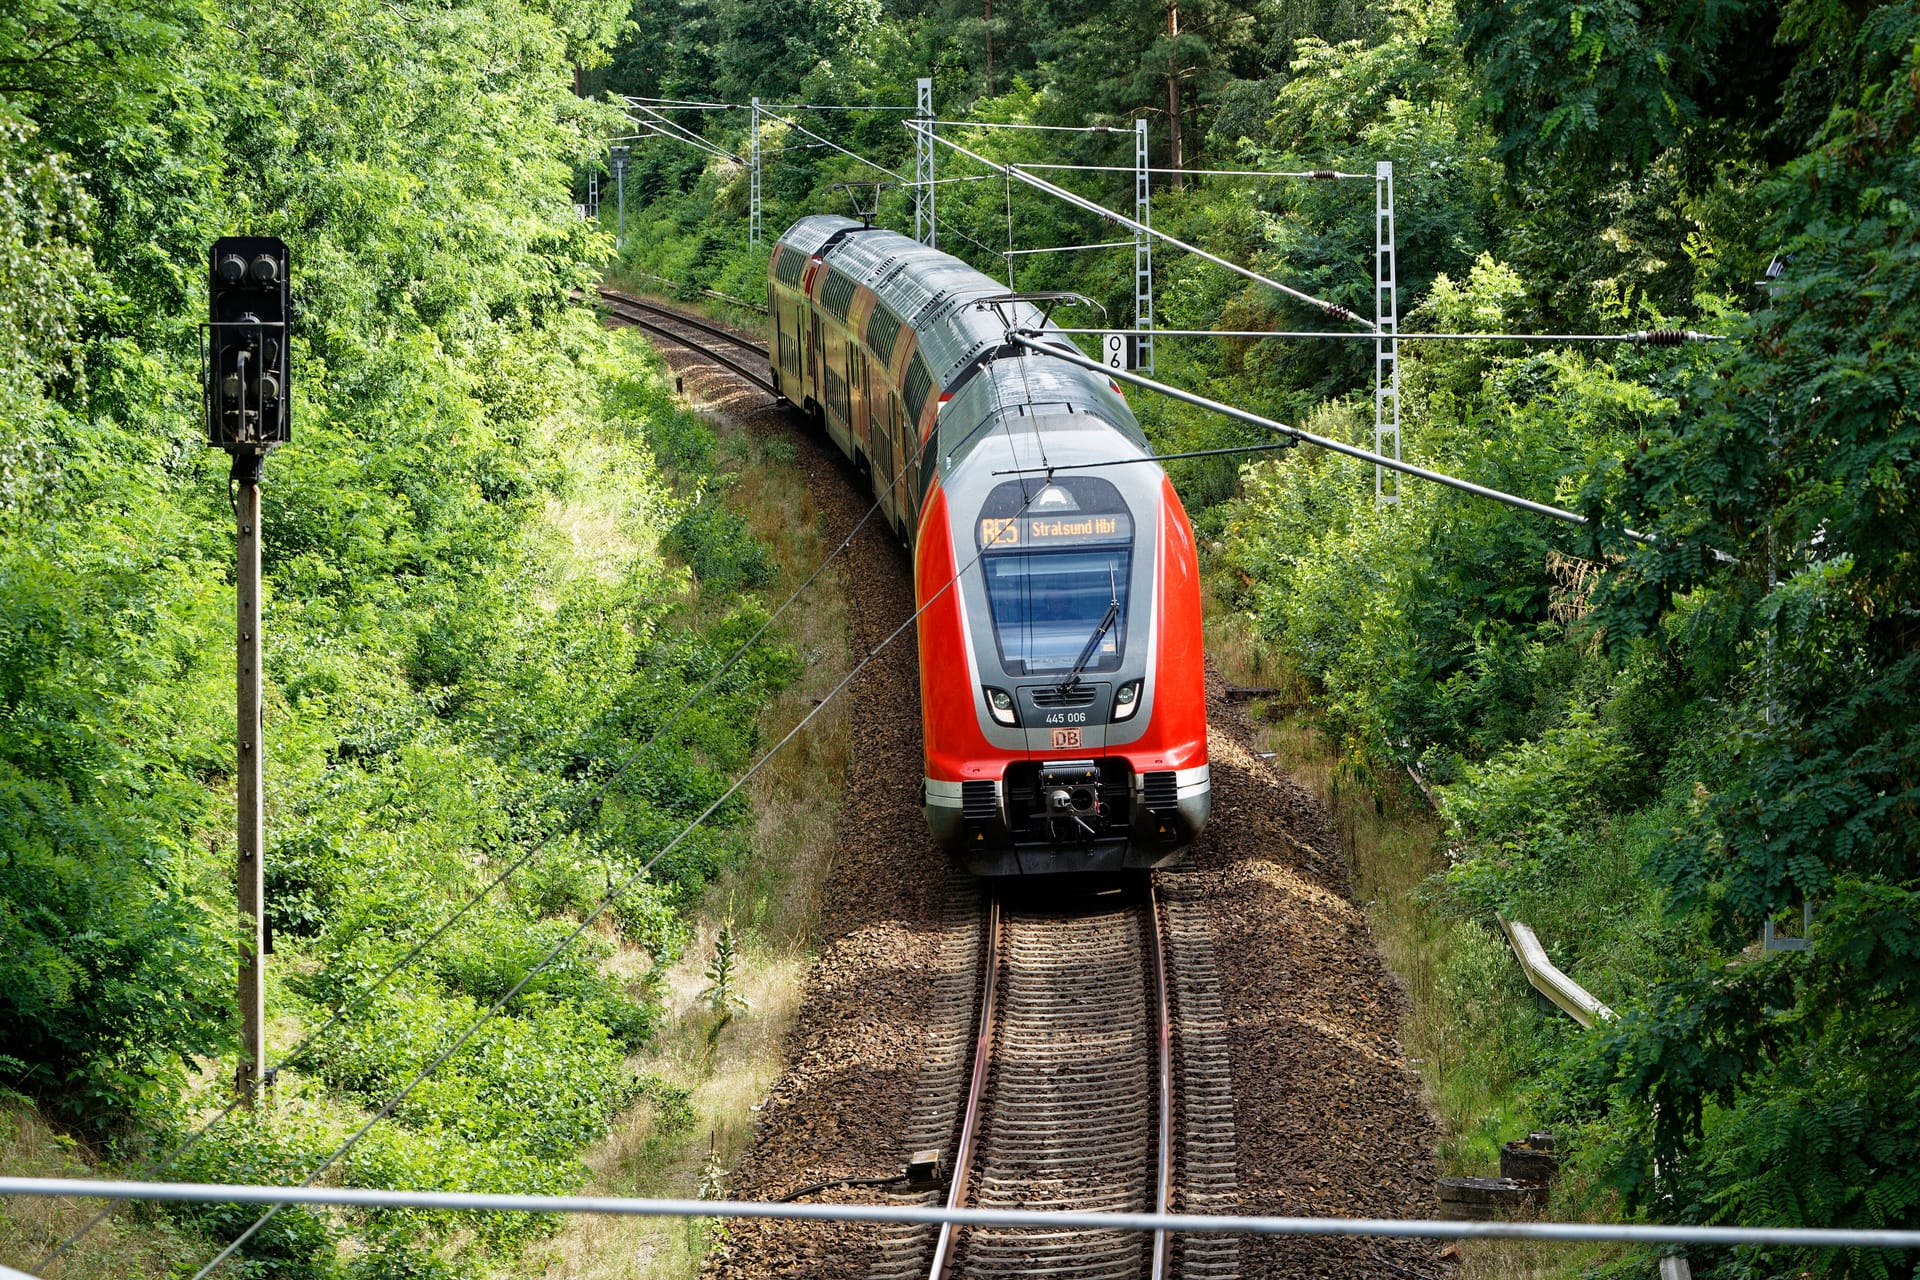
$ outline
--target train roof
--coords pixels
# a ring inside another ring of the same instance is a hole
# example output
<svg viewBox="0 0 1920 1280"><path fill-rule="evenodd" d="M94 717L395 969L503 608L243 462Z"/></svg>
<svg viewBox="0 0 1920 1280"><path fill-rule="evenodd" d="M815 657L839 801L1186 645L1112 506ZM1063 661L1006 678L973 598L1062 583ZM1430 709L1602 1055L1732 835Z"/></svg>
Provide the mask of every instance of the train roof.
<svg viewBox="0 0 1920 1280"><path fill-rule="evenodd" d="M941 409L939 453L952 462L979 445L988 426L1002 426L1000 410L1012 410L1008 423L1024 422L1027 435L1040 431L1040 420L1083 414L1105 421L1141 456L1150 453L1142 431L1123 398L1107 377L1076 366L1007 352L1005 314L1024 329L1058 330L1033 303L990 304L982 300L1005 295L1008 288L957 258L890 230L866 227L850 218L817 214L797 221L781 239L871 289L916 335L920 353L937 387L953 396ZM1044 340L1081 355L1068 335L1055 333Z"/></svg>
<svg viewBox="0 0 1920 1280"><path fill-rule="evenodd" d="M1131 447L1111 450L1114 459L1150 453L1144 434L1123 400L1106 379L1064 362L1023 357L991 359L961 385L939 414L939 452L944 459L959 460L997 432L1032 434L1042 430L1041 420L1080 415L1101 421Z"/></svg>
<svg viewBox="0 0 1920 1280"><path fill-rule="evenodd" d="M780 239L810 255L823 256L833 271L844 274L871 289L904 324L915 331L924 362L938 387L948 389L983 353L1005 344L1005 329L1000 315L991 308L970 305L983 298L1007 294L1006 287L953 256L886 229L868 228L843 216L817 215L801 219ZM1029 303L1014 303L1010 315L1022 327L1050 328L1040 311Z"/></svg>
<svg viewBox="0 0 1920 1280"><path fill-rule="evenodd" d="M813 215L798 220L780 238L781 243L788 244L809 255L817 254L836 236L846 231L861 229L862 224L852 219L837 215Z"/></svg>

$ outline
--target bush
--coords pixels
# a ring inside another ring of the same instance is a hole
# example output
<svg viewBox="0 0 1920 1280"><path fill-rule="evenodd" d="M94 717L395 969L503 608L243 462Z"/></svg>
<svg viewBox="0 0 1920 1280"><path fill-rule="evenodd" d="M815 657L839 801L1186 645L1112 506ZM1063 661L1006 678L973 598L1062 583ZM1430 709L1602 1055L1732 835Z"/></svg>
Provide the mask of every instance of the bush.
<svg viewBox="0 0 1920 1280"><path fill-rule="evenodd" d="M745 518L727 507L715 494L698 495L679 522L670 530L665 544L688 564L702 587L725 596L771 585L777 570L765 547L753 538Z"/></svg>

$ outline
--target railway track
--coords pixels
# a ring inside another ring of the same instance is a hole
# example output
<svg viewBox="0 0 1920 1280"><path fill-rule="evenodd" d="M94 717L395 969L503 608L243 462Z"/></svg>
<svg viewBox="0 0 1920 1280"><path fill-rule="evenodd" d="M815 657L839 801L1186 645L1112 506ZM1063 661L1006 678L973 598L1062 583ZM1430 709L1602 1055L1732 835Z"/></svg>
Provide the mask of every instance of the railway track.
<svg viewBox="0 0 1920 1280"><path fill-rule="evenodd" d="M1181 1204L1218 1209L1233 1202L1232 1120L1224 1037L1203 923L1149 887L1143 892L1103 896L1078 909L1029 909L993 897L987 901L973 1060L962 1098L947 1206L1165 1212ZM1173 1274L1196 1278L1238 1274L1234 1241L1194 1241L1184 1255L1165 1234L946 1228L934 1232L930 1259L923 1241L896 1240L873 1274L941 1280L1052 1277L1075 1280L1161 1280Z"/></svg>
<svg viewBox="0 0 1920 1280"><path fill-rule="evenodd" d="M1158 874L1139 886L1072 905L1009 902L965 876L953 875L943 895L940 959L921 1001L920 1082L897 1135L910 1153L945 1147L953 1156L946 1190L902 1194L894 1202L954 1207L1227 1213L1240 1207L1228 1025L1206 909L1180 872ZM902 1226L879 1230L867 1280L1169 1280L1223 1280L1240 1275L1240 1241L1225 1236ZM612 316L725 367L777 398L762 345L676 309L610 289L600 293Z"/></svg>
<svg viewBox="0 0 1920 1280"><path fill-rule="evenodd" d="M599 293L610 314L617 320L682 346L720 364L776 398L780 398L780 392L767 374L759 372L718 348L715 343L723 343L738 351L745 351L757 359L759 368L767 368L767 349L760 344L681 311L616 290L601 288Z"/></svg>

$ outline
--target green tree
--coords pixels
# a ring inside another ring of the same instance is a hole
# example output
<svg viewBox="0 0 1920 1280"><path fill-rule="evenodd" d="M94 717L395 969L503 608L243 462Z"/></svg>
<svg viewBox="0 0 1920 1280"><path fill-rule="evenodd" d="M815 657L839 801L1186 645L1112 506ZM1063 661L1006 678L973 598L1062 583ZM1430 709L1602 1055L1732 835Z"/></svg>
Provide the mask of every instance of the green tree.
<svg viewBox="0 0 1920 1280"><path fill-rule="evenodd" d="M1612 1086L1629 1110L1658 1104L1648 1154L1678 1161L1688 1214L1742 1221L1836 1225L1910 1224L1920 1213L1920 1127L1914 1106L1920 1090L1920 845L1911 816L1920 804L1920 649L1912 619L1920 605L1920 531L1914 501L1920 436L1910 399L1919 382L1920 234L1904 196L1920 179L1920 13L1898 4L1881 8L1860 29L1852 50L1859 95L1836 106L1814 151L1784 168L1765 186L1787 265L1774 300L1745 326L1737 345L1687 388L1695 407L1624 466L1618 480L1632 518L1649 520L1664 540L1611 583L1608 619L1619 635L1642 634L1682 597L1705 598L1706 660L1732 674L1743 695L1726 783L1700 800L1693 824L1658 866L1679 911L1703 912L1729 948L1755 936L1763 922L1815 905L1812 949L1699 972L1667 984L1604 1039L1592 1080ZM1851 1274L1883 1274L1905 1262L1842 1253L1806 1257L1808 1268ZM1621 1176L1644 1187L1650 1163L1627 1159Z"/></svg>

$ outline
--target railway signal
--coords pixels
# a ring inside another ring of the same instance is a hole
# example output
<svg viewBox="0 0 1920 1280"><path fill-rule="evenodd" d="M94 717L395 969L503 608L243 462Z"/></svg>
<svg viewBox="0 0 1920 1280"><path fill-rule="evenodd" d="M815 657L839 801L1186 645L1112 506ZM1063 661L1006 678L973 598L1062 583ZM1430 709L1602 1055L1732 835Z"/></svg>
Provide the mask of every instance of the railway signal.
<svg viewBox="0 0 1920 1280"><path fill-rule="evenodd" d="M624 177L630 157L631 147L626 145L610 146L610 162L616 180L618 213L616 240L616 251L624 245Z"/></svg>
<svg viewBox="0 0 1920 1280"><path fill-rule="evenodd" d="M291 438L291 399L289 251L283 241L272 237L232 236L215 240L208 259L209 316L202 353L205 423L209 445L230 453L236 529L236 858L238 912L248 933L240 948L238 980L242 1049L234 1087L244 1103L251 1106L264 1079L265 1021L263 996L265 951L263 857L263 726L260 657L260 481L265 454Z"/></svg>
<svg viewBox="0 0 1920 1280"><path fill-rule="evenodd" d="M254 474L265 451L290 439L288 329L289 324L288 251L283 241L270 237L235 236L218 239L209 252L209 319L206 330L205 408L209 444L233 453L238 474L241 458L252 458Z"/></svg>

